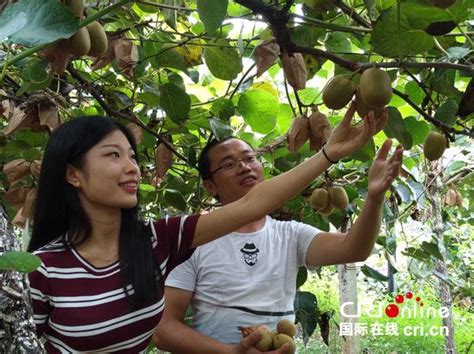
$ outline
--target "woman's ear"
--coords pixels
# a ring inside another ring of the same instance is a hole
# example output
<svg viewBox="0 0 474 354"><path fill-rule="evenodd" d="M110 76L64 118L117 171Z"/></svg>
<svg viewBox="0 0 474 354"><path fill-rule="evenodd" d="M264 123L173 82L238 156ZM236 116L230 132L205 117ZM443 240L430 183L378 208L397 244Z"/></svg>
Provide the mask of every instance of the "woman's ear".
<svg viewBox="0 0 474 354"><path fill-rule="evenodd" d="M79 175L79 171L74 167L72 165L68 165L66 171L66 181L76 188L80 188L81 186Z"/></svg>

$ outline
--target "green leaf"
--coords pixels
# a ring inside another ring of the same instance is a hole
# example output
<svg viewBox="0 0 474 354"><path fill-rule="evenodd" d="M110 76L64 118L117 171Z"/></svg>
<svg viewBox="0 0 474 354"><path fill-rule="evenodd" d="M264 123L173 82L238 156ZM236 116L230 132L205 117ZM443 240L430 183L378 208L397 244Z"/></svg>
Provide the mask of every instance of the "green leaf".
<svg viewBox="0 0 474 354"><path fill-rule="evenodd" d="M387 107L389 119L384 129L385 134L390 138L396 138L404 147L407 151L411 148L413 144L411 135L406 131L402 116L401 115L397 108L391 106Z"/></svg>
<svg viewBox="0 0 474 354"><path fill-rule="evenodd" d="M174 84L170 83L166 83L160 87L160 105L165 111L170 118L175 122L179 124L185 121L188 117L191 105L191 100L189 96L179 87Z"/></svg>
<svg viewBox="0 0 474 354"><path fill-rule="evenodd" d="M409 116L403 120L406 131L410 133L414 145L422 144L427 135L430 131L430 126L424 121L419 121L413 116Z"/></svg>
<svg viewBox="0 0 474 354"><path fill-rule="evenodd" d="M265 134L270 132L274 128L279 109L279 101L272 95L264 90L250 90L240 96L238 103L238 110L244 118L245 122L251 126L254 131Z"/></svg>
<svg viewBox="0 0 474 354"><path fill-rule="evenodd" d="M222 120L214 118L211 118L209 121L211 129L213 133L219 141L224 139L232 135L232 129L227 123L222 121Z"/></svg>
<svg viewBox="0 0 474 354"><path fill-rule="evenodd" d="M7 252L0 256L0 269L9 270L15 270L24 273L29 273L35 271L41 264L41 259L37 256L27 252L15 251Z"/></svg>
<svg viewBox="0 0 474 354"><path fill-rule="evenodd" d="M210 34L217 30L222 24L225 18L227 11L228 4L228 0L197 0L197 7L199 16L202 22L204 23L206 31Z"/></svg>
<svg viewBox="0 0 474 354"><path fill-rule="evenodd" d="M387 238L386 241L386 248L389 253L389 254L394 255L396 254L396 245L397 247L396 240L396 234L393 232L391 232Z"/></svg>
<svg viewBox="0 0 474 354"><path fill-rule="evenodd" d="M329 32L325 40L325 46L327 50L336 53L340 53L351 52L351 42L349 38L346 33L338 32Z"/></svg>
<svg viewBox="0 0 474 354"><path fill-rule="evenodd" d="M298 274L297 273L296 288L297 288L301 287L306 281L308 277L308 271L306 267L299 267Z"/></svg>
<svg viewBox="0 0 474 354"><path fill-rule="evenodd" d="M204 60L211 73L217 78L224 80L232 80L236 78L239 73L243 70L242 61L238 51L233 47L231 47L229 41L222 39L210 42L213 46L206 47L204 51Z"/></svg>
<svg viewBox="0 0 474 354"><path fill-rule="evenodd" d="M211 112L215 115L220 119L223 120L227 120L232 116L235 114L235 109L233 101L229 99L223 98L219 98L213 102L211 106Z"/></svg>
<svg viewBox="0 0 474 354"><path fill-rule="evenodd" d="M171 27L176 30L177 10L175 9L161 8L160 10L162 14L165 19L165 22ZM179 6L179 2L176 0L162 0L161 2L165 4L166 5L174 6L175 7Z"/></svg>
<svg viewBox="0 0 474 354"><path fill-rule="evenodd" d="M382 55L393 58L401 56L412 55L426 52L434 46L434 40L430 35L421 30L424 27L418 28L412 28L413 23L417 18L412 15L404 4L402 4L401 11L400 26L398 23L397 12L397 8L393 7L389 9L381 15L374 28L370 42L373 46L375 51Z"/></svg>
<svg viewBox="0 0 474 354"><path fill-rule="evenodd" d="M399 179L398 181L397 179L393 185L396 191L404 203L409 203L414 200L415 200L415 196L409 185L407 185L404 181Z"/></svg>
<svg viewBox="0 0 474 354"><path fill-rule="evenodd" d="M180 192L180 191L176 190L172 190L168 189L166 191L164 199L170 205L175 208L182 211L186 211L186 207L187 205L186 201Z"/></svg>
<svg viewBox="0 0 474 354"><path fill-rule="evenodd" d="M435 113L434 118L448 126L453 126L456 122L456 114L458 109L458 105L456 101L454 100L448 100L448 101L438 108L438 109Z"/></svg>
<svg viewBox="0 0 474 354"><path fill-rule="evenodd" d="M178 50L177 45L172 43L173 41L168 34L159 33L151 36L149 40L145 41L143 47L143 57L148 59L150 64L153 68L158 69L165 67L174 68L185 71L188 66L185 61L184 56Z"/></svg>
<svg viewBox="0 0 474 354"><path fill-rule="evenodd" d="M363 147L350 156L351 159L353 159L361 161L369 161L374 159L375 155L375 145L373 139L370 139L368 143Z"/></svg>
<svg viewBox="0 0 474 354"><path fill-rule="evenodd" d="M364 265L361 267L361 271L368 277L370 277L378 281L388 281L388 277L382 274L376 270L366 265Z"/></svg>
<svg viewBox="0 0 474 354"><path fill-rule="evenodd" d="M318 308L317 299L315 295L309 292L303 291L297 291L295 297L294 306L296 315L296 319L301 325L303 329L303 339L306 344L307 342L315 330L317 326L317 322L319 318L320 313Z"/></svg>
<svg viewBox="0 0 474 354"><path fill-rule="evenodd" d="M443 261L444 259L438 247L435 243L431 243L424 241L423 243L422 241L421 247L422 249L431 255Z"/></svg>
<svg viewBox="0 0 474 354"><path fill-rule="evenodd" d="M56 0L20 0L19 2L13 3L6 7L0 17L0 42L6 41L21 44L27 46L34 46L52 42L58 39L64 38L68 38L76 32L78 28L79 21L68 7Z"/></svg>

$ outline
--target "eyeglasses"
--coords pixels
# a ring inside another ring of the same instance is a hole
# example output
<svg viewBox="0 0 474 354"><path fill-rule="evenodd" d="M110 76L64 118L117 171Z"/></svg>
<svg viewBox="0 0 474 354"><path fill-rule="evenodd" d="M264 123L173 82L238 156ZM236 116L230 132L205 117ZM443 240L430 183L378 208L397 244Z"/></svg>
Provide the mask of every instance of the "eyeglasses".
<svg viewBox="0 0 474 354"><path fill-rule="evenodd" d="M228 160L209 174L209 178L210 177L217 172L221 170L223 170L227 172L232 172L237 170L241 163L245 163L247 165L251 165L255 164L259 162L257 154L252 154L240 159L234 160Z"/></svg>

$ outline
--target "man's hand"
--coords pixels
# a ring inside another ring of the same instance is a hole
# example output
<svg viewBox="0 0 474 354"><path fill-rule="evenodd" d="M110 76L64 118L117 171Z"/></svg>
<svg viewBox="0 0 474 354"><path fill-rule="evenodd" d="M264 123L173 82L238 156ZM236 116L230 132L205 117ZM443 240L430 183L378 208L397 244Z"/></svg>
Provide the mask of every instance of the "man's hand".
<svg viewBox="0 0 474 354"><path fill-rule="evenodd" d="M368 172L368 196L375 199L379 198L383 198L385 192L391 185L394 179L398 176L403 155L403 148L399 145L396 149L391 158L387 160L388 154L392 144L392 139L387 139L380 149L376 158L373 162Z"/></svg>
<svg viewBox="0 0 474 354"><path fill-rule="evenodd" d="M330 159L337 160L351 155L368 143L369 139L383 128L388 120L388 114L385 108L379 117L375 118L373 110L364 118L364 124L353 126L351 124L355 111L355 103L352 102L343 119L330 136L324 149Z"/></svg>
<svg viewBox="0 0 474 354"><path fill-rule="evenodd" d="M231 353L236 354L258 354L262 353L279 354L284 354L287 348L288 348L288 344L284 344L283 346L276 350L272 351L262 352L255 348L255 344L259 341L261 336L258 331L254 331L248 336L244 338L237 344L233 347Z"/></svg>

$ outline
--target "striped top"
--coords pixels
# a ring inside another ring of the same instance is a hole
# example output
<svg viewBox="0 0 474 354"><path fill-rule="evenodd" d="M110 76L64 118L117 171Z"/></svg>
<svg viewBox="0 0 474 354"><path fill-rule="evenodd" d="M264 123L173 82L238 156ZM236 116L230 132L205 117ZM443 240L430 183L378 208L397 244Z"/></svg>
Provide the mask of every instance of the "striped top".
<svg viewBox="0 0 474 354"><path fill-rule="evenodd" d="M45 346L48 353L86 352L112 352L135 353L144 351L150 342L155 327L161 318L164 307L163 283L160 283L158 300L144 305L131 313L121 281L121 271L118 261L106 267L99 268L95 267L82 257L74 248L67 245L65 238L61 237L33 252L43 260L40 268L29 275L32 303L38 336L43 336L46 341ZM189 258L194 249L190 249L199 215L186 217L175 217L150 223L153 236L153 246L159 266L165 279L173 268ZM133 289L130 284L127 289Z"/></svg>

